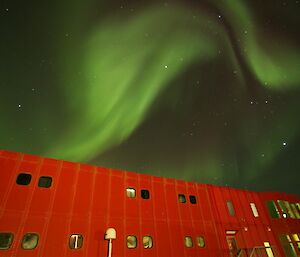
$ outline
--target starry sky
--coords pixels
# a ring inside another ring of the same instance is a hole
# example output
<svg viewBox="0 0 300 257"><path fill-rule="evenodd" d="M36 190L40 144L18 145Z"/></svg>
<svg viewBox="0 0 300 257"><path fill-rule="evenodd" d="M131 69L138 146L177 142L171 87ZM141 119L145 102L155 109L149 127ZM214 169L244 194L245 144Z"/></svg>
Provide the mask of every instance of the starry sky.
<svg viewBox="0 0 300 257"><path fill-rule="evenodd" d="M296 0L237 0L133 1L97 1L91 0L57 1L13 1L3 0L0 5L0 54L1 58L0 103L0 148L143 173L206 183L263 191L283 191L300 195L300 70L300 49L299 24L300 2Z"/></svg>

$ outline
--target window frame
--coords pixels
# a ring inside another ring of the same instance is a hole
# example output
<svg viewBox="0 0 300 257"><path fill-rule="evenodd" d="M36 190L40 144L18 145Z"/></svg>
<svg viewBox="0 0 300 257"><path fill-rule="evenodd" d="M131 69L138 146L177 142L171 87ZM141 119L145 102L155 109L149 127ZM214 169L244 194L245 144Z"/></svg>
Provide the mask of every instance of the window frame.
<svg viewBox="0 0 300 257"><path fill-rule="evenodd" d="M51 176L40 176L38 182L38 187L41 188L51 188L53 180ZM46 180L46 185L46 186L41 185L43 182L44 184ZM50 179L50 183L49 183L48 179ZM40 180L45 180L45 181L40 182L42 181Z"/></svg>
<svg viewBox="0 0 300 257"><path fill-rule="evenodd" d="M24 233L21 244L21 248L24 250L33 250L37 248L38 247L39 239L39 234L34 232L29 232L25 234ZM33 241L35 241L35 245L33 246L29 246L31 247L24 246L27 242L25 240L26 235L27 237L29 236L33 236L37 238Z"/></svg>
<svg viewBox="0 0 300 257"><path fill-rule="evenodd" d="M7 235L9 235L9 237L7 241L7 243L5 247L1 247L0 250L0 251L5 250L11 249L9 248L12 246L14 239L14 233L10 232L0 232L0 239L2 234L2 236Z"/></svg>
<svg viewBox="0 0 300 257"><path fill-rule="evenodd" d="M136 249L138 246L138 240L136 235L127 235L126 238L126 243L127 249ZM133 243L129 241L129 238L133 238L135 239L134 242L135 243L134 247L130 246L129 244Z"/></svg>
<svg viewBox="0 0 300 257"><path fill-rule="evenodd" d="M69 244L68 242L69 249L74 250L78 250L82 248L83 248L84 244L84 238L82 234L76 233L78 234L71 234L69 237ZM77 248L76 245L76 241L75 239L75 244L73 248L73 236L77 237ZM79 248L78 246L79 244Z"/></svg>
<svg viewBox="0 0 300 257"><path fill-rule="evenodd" d="M146 235L142 237L143 248L145 249L149 249L153 248L153 238L151 236L147 235ZM149 242L149 247L145 247L144 239L146 239L146 238L150 239Z"/></svg>
<svg viewBox="0 0 300 257"><path fill-rule="evenodd" d="M17 176L16 180L16 184L22 186L29 186L32 180L32 174L28 172L20 172ZM22 176L25 177L27 178L22 178ZM25 183L23 181L24 179ZM28 178L29 176L29 180Z"/></svg>
<svg viewBox="0 0 300 257"><path fill-rule="evenodd" d="M183 194L178 194L178 202L181 203L186 203L186 196Z"/></svg>

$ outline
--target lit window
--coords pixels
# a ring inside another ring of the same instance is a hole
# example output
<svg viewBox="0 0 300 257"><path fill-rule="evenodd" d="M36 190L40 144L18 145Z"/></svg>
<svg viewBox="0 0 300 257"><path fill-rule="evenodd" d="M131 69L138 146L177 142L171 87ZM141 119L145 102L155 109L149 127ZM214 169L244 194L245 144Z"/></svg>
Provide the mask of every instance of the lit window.
<svg viewBox="0 0 300 257"><path fill-rule="evenodd" d="M267 204L268 209L271 217L274 218L280 218L280 214L278 209L274 201L268 201Z"/></svg>
<svg viewBox="0 0 300 257"><path fill-rule="evenodd" d="M199 236L195 239L197 240L197 245L202 248L205 247L205 241L203 236Z"/></svg>
<svg viewBox="0 0 300 257"><path fill-rule="evenodd" d="M285 254L285 256L293 257L297 257L296 249L295 249L291 239L289 235L285 234L283 234L279 236L280 241L283 247Z"/></svg>
<svg viewBox="0 0 300 257"><path fill-rule="evenodd" d="M196 196L192 195L189 196L190 201L190 203L195 204L196 204L197 200L196 202Z"/></svg>
<svg viewBox="0 0 300 257"><path fill-rule="evenodd" d="M231 201L227 201L227 205L228 211L230 215L230 216L234 216L235 215L235 211L233 205Z"/></svg>
<svg viewBox="0 0 300 257"><path fill-rule="evenodd" d="M143 189L141 191L141 197L144 199L149 199L150 197L150 195L149 190Z"/></svg>
<svg viewBox="0 0 300 257"><path fill-rule="evenodd" d="M293 234L292 236L294 240L296 243L298 249L300 252L300 234Z"/></svg>
<svg viewBox="0 0 300 257"><path fill-rule="evenodd" d="M39 237L38 234L34 233L28 233L24 235L22 242L22 248L26 250L30 250L36 248L38 244Z"/></svg>
<svg viewBox="0 0 300 257"><path fill-rule="evenodd" d="M288 201L284 201L285 206L287 210L288 214L291 218L296 218L295 215L292 210L290 203Z"/></svg>
<svg viewBox="0 0 300 257"><path fill-rule="evenodd" d="M179 194L178 197L179 202L181 203L185 203L186 201L185 195L181 194Z"/></svg>
<svg viewBox="0 0 300 257"><path fill-rule="evenodd" d="M288 209L286 208L285 201L279 200L277 200L278 205L279 205L282 212L282 214L283 218L287 218L289 217L288 213Z"/></svg>
<svg viewBox="0 0 300 257"><path fill-rule="evenodd" d="M153 243L152 238L151 236L144 236L143 239L143 247L146 249L151 248L153 247Z"/></svg>
<svg viewBox="0 0 300 257"><path fill-rule="evenodd" d="M297 209L296 204L292 203L291 206L294 213L297 219L300 219L300 215Z"/></svg>
<svg viewBox="0 0 300 257"><path fill-rule="evenodd" d="M50 177L43 176L39 178L38 186L41 187L47 188L51 187L52 182L52 178Z"/></svg>
<svg viewBox="0 0 300 257"><path fill-rule="evenodd" d="M267 253L267 256L270 257L274 257L274 255L271 247L269 242L264 242L265 249Z"/></svg>
<svg viewBox="0 0 300 257"><path fill-rule="evenodd" d="M185 236L185 246L189 248L193 247L193 243L192 238L191 236Z"/></svg>
<svg viewBox="0 0 300 257"><path fill-rule="evenodd" d="M126 191L127 197L130 198L135 198L136 196L136 190L133 188L127 188Z"/></svg>
<svg viewBox="0 0 300 257"><path fill-rule="evenodd" d="M259 217L259 216L255 203L250 203L250 206L252 210L254 217Z"/></svg>
<svg viewBox="0 0 300 257"><path fill-rule="evenodd" d="M32 178L31 174L24 173L20 173L17 178L16 181L17 184L20 185L29 185L31 181L31 177Z"/></svg>
<svg viewBox="0 0 300 257"><path fill-rule="evenodd" d="M136 236L130 235L128 236L127 237L127 246L129 249L133 249L137 247L137 240Z"/></svg>
<svg viewBox="0 0 300 257"><path fill-rule="evenodd" d="M78 249L82 247L83 245L83 236L80 234L72 234L69 239L69 247L72 249Z"/></svg>
<svg viewBox="0 0 300 257"><path fill-rule="evenodd" d="M0 250L4 250L9 249L13 241L13 234L11 233L6 232L4 233L0 233Z"/></svg>

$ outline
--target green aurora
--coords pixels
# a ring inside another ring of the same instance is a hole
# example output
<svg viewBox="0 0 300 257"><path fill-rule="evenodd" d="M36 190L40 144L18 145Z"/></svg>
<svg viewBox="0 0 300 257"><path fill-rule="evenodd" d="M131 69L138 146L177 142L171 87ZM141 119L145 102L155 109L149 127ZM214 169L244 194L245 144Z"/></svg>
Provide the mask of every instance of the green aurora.
<svg viewBox="0 0 300 257"><path fill-rule="evenodd" d="M289 31L279 32L270 25L268 34L264 30L262 18L257 13L260 6L247 1L219 1L215 0L202 5L188 2L141 4L131 3L126 5L116 2L110 6L92 1L78 1L70 6L58 3L48 4L50 11L40 15L41 6L27 10L21 15L32 17L22 25L11 20L19 13L7 14L4 30L6 34L1 53L3 57L1 68L2 73L1 116L1 148L58 158L195 181L263 190L284 190L299 193L296 188L299 180L289 179L282 184L282 175L287 167L293 175L300 165L296 162L298 149L300 121L297 114L299 108L300 54L297 39ZM289 7L293 10L285 24L296 24L296 7ZM274 172L274 182L265 181ZM11 13L17 10L17 6L7 7ZM271 17L279 10L275 9L266 17Z"/></svg>

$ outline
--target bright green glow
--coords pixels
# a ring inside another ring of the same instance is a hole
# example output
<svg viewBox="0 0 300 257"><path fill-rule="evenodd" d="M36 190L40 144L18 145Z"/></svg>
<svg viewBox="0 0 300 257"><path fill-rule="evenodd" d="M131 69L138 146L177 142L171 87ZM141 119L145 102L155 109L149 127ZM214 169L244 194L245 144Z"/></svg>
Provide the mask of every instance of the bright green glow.
<svg viewBox="0 0 300 257"><path fill-rule="evenodd" d="M249 10L243 2L238 0L233 0L224 5L222 1L216 1L216 3L229 21L236 35L240 42L239 45L241 53L243 54L250 68L262 84L268 87L279 89L299 86L300 80L299 72L300 62L300 54L298 48L294 46L286 39L279 38L273 39L266 39L260 29L260 25L255 23L254 19Z"/></svg>
<svg viewBox="0 0 300 257"><path fill-rule="evenodd" d="M189 10L182 8L175 8L170 11L153 8L129 20L121 22L110 20L95 27L87 37L84 43L80 71L84 74L79 86L75 78L69 78L76 89L80 88L80 98L76 98L81 109L75 111L80 116L75 130L65 138L58 148L53 149L53 154L60 156L61 158L83 160L103 151L113 145L120 143L129 136L145 117L153 101L180 72L197 60L203 62L214 57L217 53L217 42L211 32L217 30L222 34L222 30L213 23L207 29L207 16L196 21L189 18L191 14ZM77 106L71 99L67 99L71 106ZM226 43L226 34L224 38Z"/></svg>

